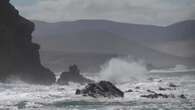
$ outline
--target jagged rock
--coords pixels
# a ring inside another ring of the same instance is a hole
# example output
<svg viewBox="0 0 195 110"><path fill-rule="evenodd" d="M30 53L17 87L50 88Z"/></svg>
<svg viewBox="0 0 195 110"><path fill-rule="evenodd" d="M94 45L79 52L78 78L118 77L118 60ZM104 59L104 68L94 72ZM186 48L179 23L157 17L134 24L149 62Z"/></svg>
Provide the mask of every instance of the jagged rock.
<svg viewBox="0 0 195 110"><path fill-rule="evenodd" d="M85 88L81 90L77 89L75 94L78 95L88 96L96 98L99 97L106 97L110 98L115 97L124 97L124 93L115 86L110 82L106 81L101 81L98 83L92 83L88 84Z"/></svg>
<svg viewBox="0 0 195 110"><path fill-rule="evenodd" d="M0 81L5 82L8 77L9 79L9 76L16 76L20 78L22 80L29 83L38 84L51 84L55 82L55 76L50 70L43 67L40 62L39 51L40 46L38 44L32 43L32 38L31 34L36 26L33 23L19 15L19 13L9 2L9 0L0 0Z"/></svg>
<svg viewBox="0 0 195 110"><path fill-rule="evenodd" d="M87 83L93 82L93 81L86 78L80 74L80 70L78 69L77 65L73 64L75 65L71 65L69 68L69 70L70 71L61 73L60 77L57 82L57 83L61 85L68 84L68 82L73 82L82 84Z"/></svg>

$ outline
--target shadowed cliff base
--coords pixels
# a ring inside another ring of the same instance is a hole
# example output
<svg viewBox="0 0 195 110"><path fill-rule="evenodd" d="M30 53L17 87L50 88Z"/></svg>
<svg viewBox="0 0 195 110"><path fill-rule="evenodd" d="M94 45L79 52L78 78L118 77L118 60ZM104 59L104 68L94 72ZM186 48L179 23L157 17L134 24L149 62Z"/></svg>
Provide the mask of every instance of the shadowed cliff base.
<svg viewBox="0 0 195 110"><path fill-rule="evenodd" d="M24 81L28 83L39 84L44 84L48 85L54 83L56 79L55 80L55 75L48 69L47 69L41 65L40 61L39 50L40 46L38 44L32 43L32 38L31 34L34 30L34 24L28 20L20 16L18 11L9 3L9 0L1 0L0 3L0 81L1 81L5 82L8 77L9 79L9 76L15 76L19 77L22 81Z"/></svg>

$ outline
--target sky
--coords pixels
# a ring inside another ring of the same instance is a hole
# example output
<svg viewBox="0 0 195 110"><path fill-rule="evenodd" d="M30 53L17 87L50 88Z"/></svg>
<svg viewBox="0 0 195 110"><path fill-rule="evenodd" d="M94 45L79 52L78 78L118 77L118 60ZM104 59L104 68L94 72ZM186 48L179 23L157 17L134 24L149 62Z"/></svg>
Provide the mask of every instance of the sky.
<svg viewBox="0 0 195 110"><path fill-rule="evenodd" d="M132 23L141 24L162 25L164 26L172 24L176 22L187 20L195 20L195 0L11 0L11 3L19 10L21 15L29 19L35 20L39 20L48 22L71 21L83 19L97 19L110 20L120 22Z"/></svg>

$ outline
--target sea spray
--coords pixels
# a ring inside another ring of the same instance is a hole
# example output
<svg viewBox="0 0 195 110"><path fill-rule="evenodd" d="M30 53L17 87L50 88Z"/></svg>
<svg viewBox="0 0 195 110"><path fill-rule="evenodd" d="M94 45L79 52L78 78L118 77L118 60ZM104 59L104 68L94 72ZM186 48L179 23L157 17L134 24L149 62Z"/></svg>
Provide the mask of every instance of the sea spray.
<svg viewBox="0 0 195 110"><path fill-rule="evenodd" d="M138 81L144 79L145 79L146 75L148 72L148 71L145 64L142 60L138 60L133 58L129 56L128 57L118 58L113 58L106 63L100 68L102 68L100 72L99 71L100 78L101 80L105 80L110 81L114 83L120 83L133 82Z"/></svg>

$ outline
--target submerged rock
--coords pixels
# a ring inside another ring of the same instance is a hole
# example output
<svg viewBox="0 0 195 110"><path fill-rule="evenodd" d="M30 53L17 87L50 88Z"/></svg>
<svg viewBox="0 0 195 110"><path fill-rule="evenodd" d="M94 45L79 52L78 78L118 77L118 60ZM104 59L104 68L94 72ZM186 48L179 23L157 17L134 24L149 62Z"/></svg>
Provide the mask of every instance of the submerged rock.
<svg viewBox="0 0 195 110"><path fill-rule="evenodd" d="M19 15L19 12L8 2L11 0L0 0L0 81L5 83L7 79L11 76L15 76L28 83L39 84L51 84L55 82L56 81L55 76L49 69L47 69L41 65L40 61L39 50L40 46L39 45L32 42L32 35L31 35L34 30L35 26L32 22L26 19Z"/></svg>
<svg viewBox="0 0 195 110"><path fill-rule="evenodd" d="M85 88L81 90L79 89L77 89L75 94L78 95L88 96L96 98L99 97L106 97L110 98L115 97L124 97L124 92L123 92L115 86L110 82L106 81L101 81L98 83L92 83L88 84Z"/></svg>
<svg viewBox="0 0 195 110"><path fill-rule="evenodd" d="M94 82L91 80L86 78L80 74L80 70L78 69L77 65L73 64L75 65L71 65L69 68L69 70L70 71L61 73L60 77L57 82L58 84L63 85L68 84L68 82L73 82L82 84L87 83Z"/></svg>

